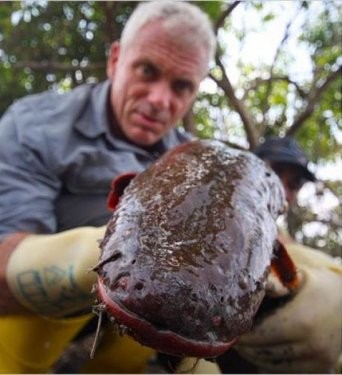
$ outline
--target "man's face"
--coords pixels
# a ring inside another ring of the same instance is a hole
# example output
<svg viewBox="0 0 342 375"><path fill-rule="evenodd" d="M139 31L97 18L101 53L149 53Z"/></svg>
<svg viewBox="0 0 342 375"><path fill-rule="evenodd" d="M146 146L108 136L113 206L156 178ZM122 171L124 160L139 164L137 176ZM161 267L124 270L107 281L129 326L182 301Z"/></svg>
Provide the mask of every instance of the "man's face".
<svg viewBox="0 0 342 375"><path fill-rule="evenodd" d="M186 114L194 100L200 83L205 75L207 67L207 57L204 50L195 46L186 46L180 41L167 35L163 29L159 20L144 26L139 32L135 39L126 46L121 48L119 44L113 44L107 67L107 73L112 82L110 102L120 126L126 137L134 143L143 146L153 145L158 141Z"/></svg>
<svg viewBox="0 0 342 375"><path fill-rule="evenodd" d="M283 184L285 191L287 200L290 205L295 203L297 199L297 196L301 188L306 181L300 169L294 165L283 163L272 163L271 166L272 168L279 177Z"/></svg>

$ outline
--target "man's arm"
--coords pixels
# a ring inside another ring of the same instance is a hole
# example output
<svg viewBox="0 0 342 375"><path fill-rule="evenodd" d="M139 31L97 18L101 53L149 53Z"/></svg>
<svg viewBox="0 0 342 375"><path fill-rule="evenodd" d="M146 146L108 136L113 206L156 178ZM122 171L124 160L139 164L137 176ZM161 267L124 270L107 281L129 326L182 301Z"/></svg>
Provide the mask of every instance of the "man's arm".
<svg viewBox="0 0 342 375"><path fill-rule="evenodd" d="M24 118L17 118L20 111L20 104L16 103L4 114L0 121L0 137L1 141L0 154L0 234L1 240L8 234L17 232L52 233L56 231L57 226L54 208L54 202L60 192L62 184L59 177L56 173L53 158L51 154L52 144L43 134L38 134L37 129L26 122Z"/></svg>
<svg viewBox="0 0 342 375"><path fill-rule="evenodd" d="M0 288L1 292L0 305L0 315L7 314L26 313L29 311L22 306L12 294L9 288L6 277L6 273L8 261L10 256L20 241L24 239L28 234L26 233L21 233L17 232L7 236L0 244Z"/></svg>
<svg viewBox="0 0 342 375"><path fill-rule="evenodd" d="M12 294L6 276L8 261L18 245L29 233L48 233L56 230L56 221L53 202L58 194L61 184L57 176L55 176L50 165L45 161L44 149L49 148L47 142L32 135L32 131L24 117L17 115L23 110L19 101L8 109L0 121L0 136L1 140L0 157L0 280L0 314L21 313L27 311ZM41 145L41 150L36 149L34 145ZM30 138L34 140L31 145Z"/></svg>

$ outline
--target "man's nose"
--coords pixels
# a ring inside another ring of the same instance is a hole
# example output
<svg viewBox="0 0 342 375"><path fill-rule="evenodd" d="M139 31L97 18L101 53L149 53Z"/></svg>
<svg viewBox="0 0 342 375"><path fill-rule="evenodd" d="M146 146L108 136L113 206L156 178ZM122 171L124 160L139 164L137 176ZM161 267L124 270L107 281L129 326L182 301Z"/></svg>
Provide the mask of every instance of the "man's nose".
<svg viewBox="0 0 342 375"><path fill-rule="evenodd" d="M167 110L170 109L171 104L172 100L172 91L170 85L166 82L155 82L151 87L148 96L148 101L155 107L159 109Z"/></svg>

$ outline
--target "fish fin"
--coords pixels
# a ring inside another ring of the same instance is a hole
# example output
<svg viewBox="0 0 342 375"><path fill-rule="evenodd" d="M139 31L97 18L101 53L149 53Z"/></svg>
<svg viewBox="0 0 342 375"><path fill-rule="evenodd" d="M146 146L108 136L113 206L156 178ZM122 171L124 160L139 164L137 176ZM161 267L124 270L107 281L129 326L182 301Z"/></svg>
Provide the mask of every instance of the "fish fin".
<svg viewBox="0 0 342 375"><path fill-rule="evenodd" d="M283 286L288 289L289 292L293 291L297 289L300 283L296 266L287 251L284 245L277 239L274 246L274 256L271 263L271 274L277 278Z"/></svg>
<svg viewBox="0 0 342 375"><path fill-rule="evenodd" d="M282 242L276 239L273 252L274 255L271 262L270 272L267 278L266 289L265 288L266 293L264 298L255 317L254 324L255 325L259 324L262 320L291 300L294 294L298 289L300 285L300 275L295 265Z"/></svg>
<svg viewBox="0 0 342 375"><path fill-rule="evenodd" d="M130 171L129 173L125 173L118 176L112 180L111 187L107 200L107 206L110 210L114 211L118 203L120 198L123 194L125 189L129 184L133 178L138 174Z"/></svg>

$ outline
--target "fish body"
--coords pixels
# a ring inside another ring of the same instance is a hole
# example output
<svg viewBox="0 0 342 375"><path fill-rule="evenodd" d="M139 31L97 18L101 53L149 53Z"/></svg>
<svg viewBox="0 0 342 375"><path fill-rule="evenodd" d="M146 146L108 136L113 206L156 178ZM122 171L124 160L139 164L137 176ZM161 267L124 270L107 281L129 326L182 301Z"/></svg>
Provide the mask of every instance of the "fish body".
<svg viewBox="0 0 342 375"><path fill-rule="evenodd" d="M127 332L140 342L163 352L179 356L214 357L227 350L239 336L250 329L255 315L265 294L266 279L270 269L277 232L275 220L285 207L285 196L280 180L264 163L251 153L230 148L219 141L202 141L185 143L168 152L150 167L132 179L124 190L108 224L106 233L101 245L98 292L99 298L119 324L127 327ZM117 179L113 185L112 202L117 200L115 190L120 184Z"/></svg>

